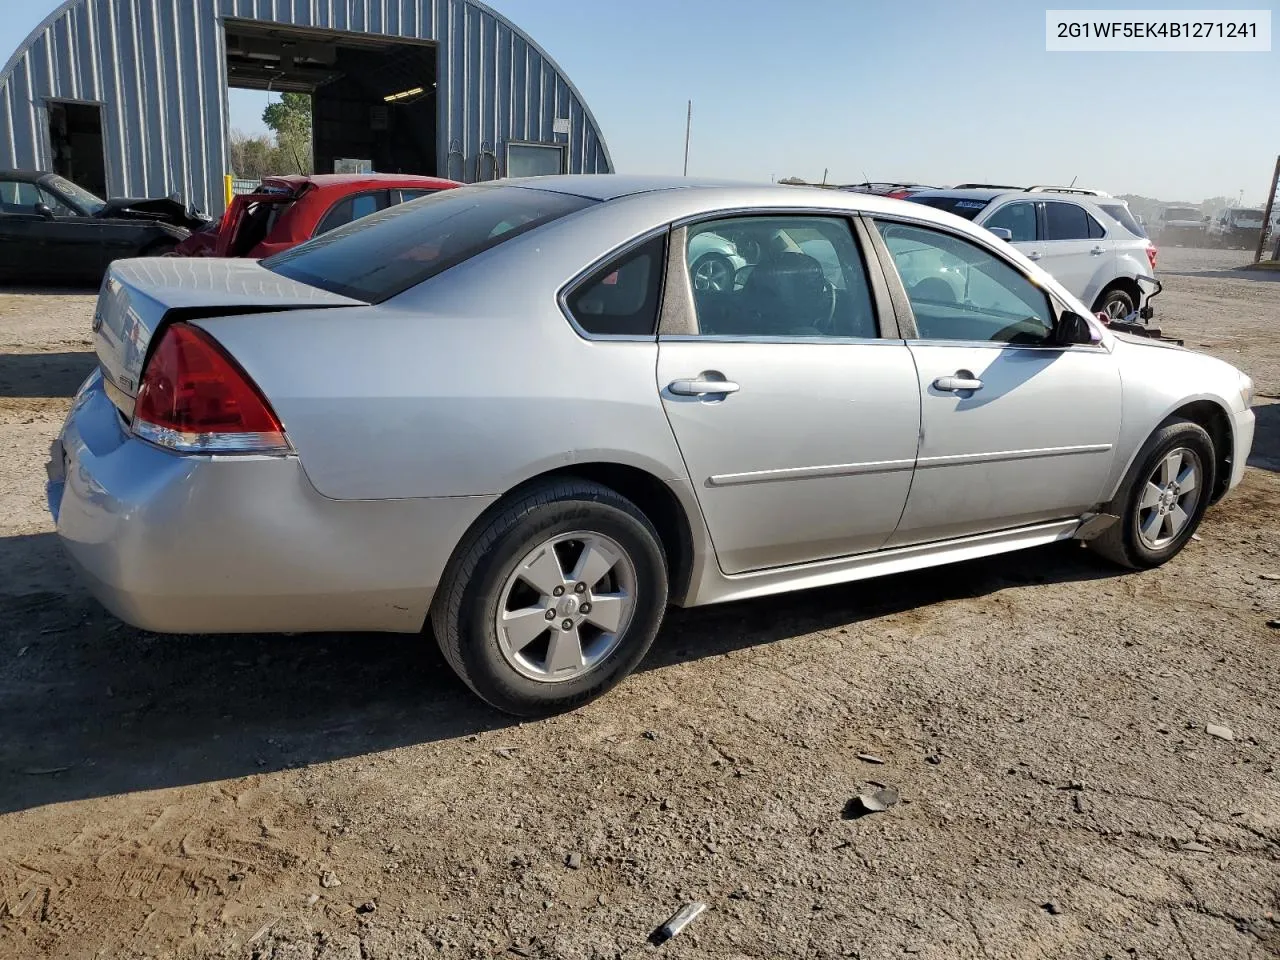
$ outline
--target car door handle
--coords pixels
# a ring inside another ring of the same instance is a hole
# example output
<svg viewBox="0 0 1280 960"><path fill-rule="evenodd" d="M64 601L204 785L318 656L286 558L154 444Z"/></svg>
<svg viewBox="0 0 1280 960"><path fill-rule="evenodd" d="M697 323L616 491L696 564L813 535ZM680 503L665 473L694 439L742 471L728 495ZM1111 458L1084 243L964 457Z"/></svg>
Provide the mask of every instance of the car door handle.
<svg viewBox="0 0 1280 960"><path fill-rule="evenodd" d="M1034 261L1038 261L1042 256L1041 252L1036 251L1032 251L1027 255L1030 260Z"/></svg>
<svg viewBox="0 0 1280 960"><path fill-rule="evenodd" d="M1090 254L1094 256L1102 255L1105 251L1103 247L1099 246L1096 246L1090 250Z"/></svg>
<svg viewBox="0 0 1280 960"><path fill-rule="evenodd" d="M940 391L950 392L969 391L977 391L982 389L984 383L979 379L974 378L965 371L960 371L954 376L939 377L933 382L933 386Z"/></svg>
<svg viewBox="0 0 1280 960"><path fill-rule="evenodd" d="M668 390L674 395L685 396L724 395L738 392L741 388L738 383L722 379L711 379L704 376L693 379L679 379L671 382L668 386Z"/></svg>

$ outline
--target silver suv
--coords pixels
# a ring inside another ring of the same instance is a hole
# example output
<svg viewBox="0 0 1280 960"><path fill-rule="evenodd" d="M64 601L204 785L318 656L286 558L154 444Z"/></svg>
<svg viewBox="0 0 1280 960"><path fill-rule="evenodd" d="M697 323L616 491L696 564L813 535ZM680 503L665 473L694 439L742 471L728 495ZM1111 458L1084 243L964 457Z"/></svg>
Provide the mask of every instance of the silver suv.
<svg viewBox="0 0 1280 960"><path fill-rule="evenodd" d="M968 219L997 233L1042 267L1083 302L1115 319L1137 312L1145 320L1154 313L1147 301L1158 289L1154 276L1157 250L1123 201L1094 190L1036 186L1028 188L968 187L922 192L909 197L909 201L929 205Z"/></svg>

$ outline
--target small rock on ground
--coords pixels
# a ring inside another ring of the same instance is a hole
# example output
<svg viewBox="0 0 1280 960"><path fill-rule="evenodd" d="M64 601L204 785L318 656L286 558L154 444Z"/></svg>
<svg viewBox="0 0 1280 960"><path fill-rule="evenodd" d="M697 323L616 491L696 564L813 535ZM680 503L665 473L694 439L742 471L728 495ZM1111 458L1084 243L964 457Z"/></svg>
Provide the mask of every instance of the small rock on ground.
<svg viewBox="0 0 1280 960"><path fill-rule="evenodd" d="M1207 724L1205 730L1208 735L1227 741L1234 741L1234 736L1233 731L1228 727L1212 724Z"/></svg>

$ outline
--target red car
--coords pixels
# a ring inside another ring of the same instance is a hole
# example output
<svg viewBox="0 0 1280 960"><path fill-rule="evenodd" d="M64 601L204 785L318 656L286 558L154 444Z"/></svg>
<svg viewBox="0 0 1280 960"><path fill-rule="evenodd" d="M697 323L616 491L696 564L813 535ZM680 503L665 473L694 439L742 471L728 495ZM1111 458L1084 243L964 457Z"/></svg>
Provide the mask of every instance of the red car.
<svg viewBox="0 0 1280 960"><path fill-rule="evenodd" d="M265 258L376 211L432 193L463 185L455 181L433 177L393 174L332 174L266 177L252 193L235 196L221 219L189 236L175 248L172 255Z"/></svg>

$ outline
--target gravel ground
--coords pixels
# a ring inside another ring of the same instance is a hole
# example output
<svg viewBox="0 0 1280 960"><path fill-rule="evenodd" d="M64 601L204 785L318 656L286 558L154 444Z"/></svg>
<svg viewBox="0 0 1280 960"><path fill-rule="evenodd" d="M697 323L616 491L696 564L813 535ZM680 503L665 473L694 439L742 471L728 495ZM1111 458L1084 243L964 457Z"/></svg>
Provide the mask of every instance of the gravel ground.
<svg viewBox="0 0 1280 960"><path fill-rule="evenodd" d="M519 725L480 706L454 681L429 641L383 636L165 638L121 626L88 600L56 551L43 499L44 455L77 385L93 364L87 338L92 296L0 292L0 957L205 957L344 960L414 957L1005 958L1258 958L1280 956L1280 707L1276 700L1280 559L1280 277L1233 271L1240 254L1170 248L1160 255L1167 290L1156 304L1164 331L1245 368L1259 383L1259 434L1244 485L1208 515L1199 539L1163 569L1121 576L1069 545L770 600L671 613L647 664L617 692L571 715ZM710 909L663 947L645 942L661 921L690 900ZM882 784L897 788L902 801L886 812L857 817L853 796ZM1230 727L1233 740L1208 735L1207 723Z"/></svg>

